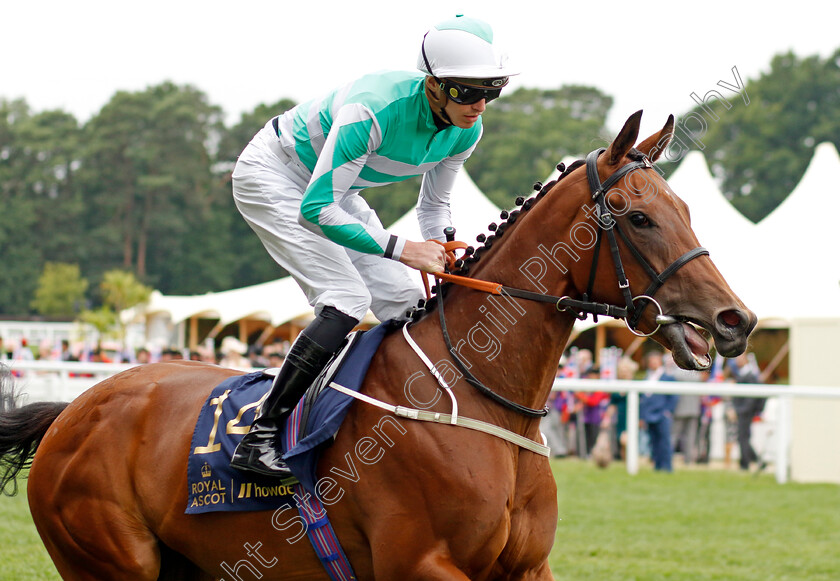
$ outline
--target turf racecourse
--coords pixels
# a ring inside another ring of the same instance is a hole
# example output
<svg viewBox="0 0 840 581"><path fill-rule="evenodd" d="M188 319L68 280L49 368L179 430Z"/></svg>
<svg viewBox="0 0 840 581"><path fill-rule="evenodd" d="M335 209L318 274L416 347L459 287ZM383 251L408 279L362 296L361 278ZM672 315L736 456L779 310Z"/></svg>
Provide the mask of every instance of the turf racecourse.
<svg viewBox="0 0 840 581"><path fill-rule="evenodd" d="M636 477L628 476L621 465L613 465L604 471L577 460L556 460L551 462L558 482L560 518L550 564L557 580L804 580L840 580L840 485L778 485L768 473L758 477L733 471L679 468L672 474L655 473L644 467ZM0 497L0 581L46 581L59 579L30 519L24 493L12 498Z"/></svg>

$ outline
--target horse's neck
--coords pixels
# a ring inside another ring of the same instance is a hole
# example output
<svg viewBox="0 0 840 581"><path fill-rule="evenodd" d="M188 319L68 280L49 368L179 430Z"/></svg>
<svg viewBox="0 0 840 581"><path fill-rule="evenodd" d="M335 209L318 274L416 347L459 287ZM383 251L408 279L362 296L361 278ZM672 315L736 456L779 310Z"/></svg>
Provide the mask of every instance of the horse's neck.
<svg viewBox="0 0 840 581"><path fill-rule="evenodd" d="M448 330L453 346L461 358L470 366L470 370L477 378L499 394L528 407L539 408L544 405L564 347L569 337L573 324L569 316L558 313L553 305L526 302L506 296L487 295L466 297L462 300L455 300L456 289L453 289L452 297L446 301L445 313Z"/></svg>
<svg viewBox="0 0 840 581"><path fill-rule="evenodd" d="M461 287L451 287L444 301L446 321L453 346L470 367L470 371L487 386L509 399L532 408L541 408L548 397L561 355L575 322L572 316L558 312L554 305L502 296L483 294ZM498 248L479 261L481 268L475 270L475 278L503 283L508 286L560 296L577 296L567 269L548 256L556 242L541 242L540 234L527 223L511 229L496 243ZM568 232L567 225L562 223L572 216L553 219L553 232ZM539 216L527 216L532 225Z"/></svg>

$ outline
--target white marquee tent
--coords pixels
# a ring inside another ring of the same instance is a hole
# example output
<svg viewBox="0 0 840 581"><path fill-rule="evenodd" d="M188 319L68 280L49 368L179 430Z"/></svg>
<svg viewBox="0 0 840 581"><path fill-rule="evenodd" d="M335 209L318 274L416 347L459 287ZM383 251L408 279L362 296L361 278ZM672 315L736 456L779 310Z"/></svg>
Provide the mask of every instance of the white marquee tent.
<svg viewBox="0 0 840 581"><path fill-rule="evenodd" d="M693 228L701 244L709 249L711 257L734 291L763 320L785 325L795 318L812 317L840 318L840 260L831 260L831 249L837 247L837 236L829 221L840 213L840 157L832 143L823 143L816 148L811 161L799 184L775 210L758 224L754 224L741 215L725 198L712 177L700 151L690 153L669 180L670 187L689 205Z"/></svg>
<svg viewBox="0 0 840 581"><path fill-rule="evenodd" d="M225 325L246 318L255 318L277 325L307 314L311 310L304 295L290 276L273 281L227 291L191 296L166 296L155 290L145 311L147 317L165 315L174 325L193 317L219 319L220 324Z"/></svg>
<svg viewBox="0 0 840 581"><path fill-rule="evenodd" d="M729 282L735 292L739 293L744 283L739 277L744 253L738 250L748 247L755 234L755 225L734 208L730 202L724 197L709 170L703 154L697 150L689 153L668 181L672 189L689 207L692 227L701 245L707 248L714 263Z"/></svg>
<svg viewBox="0 0 840 581"><path fill-rule="evenodd" d="M776 316L788 319L810 317L840 319L840 259L836 254L840 239L835 222L840 213L840 156L832 143L824 143L817 146L811 161L799 184L777 208L757 225L755 250L763 259L753 272L756 290L756 308L765 316Z"/></svg>

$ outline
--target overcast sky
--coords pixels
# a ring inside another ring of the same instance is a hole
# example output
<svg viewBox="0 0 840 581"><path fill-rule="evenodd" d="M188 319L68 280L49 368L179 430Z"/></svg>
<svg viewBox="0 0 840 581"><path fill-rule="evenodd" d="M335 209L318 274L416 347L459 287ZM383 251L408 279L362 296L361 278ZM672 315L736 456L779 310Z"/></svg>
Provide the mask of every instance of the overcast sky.
<svg viewBox="0 0 840 581"><path fill-rule="evenodd" d="M423 33L435 23L460 13L481 18L493 25L497 39L523 71L511 87L557 87L565 83L594 85L616 99L608 125L615 131L632 112L644 108L643 135L659 130L669 113L680 114L692 107L691 92L704 95L721 81L737 84L732 70L735 66L744 82L767 70L772 55L791 49L800 56L819 54L825 58L840 46L836 10L831 2L808 0L777 2L668 2L657 0L645 2L496 1L311 0L163 1L124 2L97 0L3 0L0 42L0 96L10 99L24 97L35 111L62 107L84 122L120 90L135 91L166 80L196 86L225 111L229 125L257 105L287 97L301 102L365 73L381 69L413 69Z"/></svg>

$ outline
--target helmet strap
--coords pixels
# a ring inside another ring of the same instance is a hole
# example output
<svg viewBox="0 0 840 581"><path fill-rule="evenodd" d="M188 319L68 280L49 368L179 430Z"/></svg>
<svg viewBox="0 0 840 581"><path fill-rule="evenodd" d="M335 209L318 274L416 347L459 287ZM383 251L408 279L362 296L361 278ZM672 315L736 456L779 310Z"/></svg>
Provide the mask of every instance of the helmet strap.
<svg viewBox="0 0 840 581"><path fill-rule="evenodd" d="M433 91L432 87L438 88L439 82L437 78L428 76L424 84L425 94L428 101L435 116L441 120L447 125L452 125L451 120L445 110L445 107L448 101L448 97L441 90L439 96Z"/></svg>

